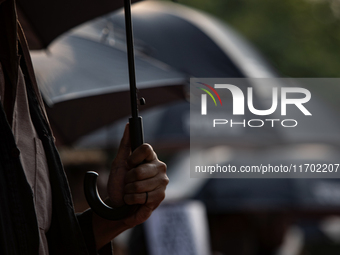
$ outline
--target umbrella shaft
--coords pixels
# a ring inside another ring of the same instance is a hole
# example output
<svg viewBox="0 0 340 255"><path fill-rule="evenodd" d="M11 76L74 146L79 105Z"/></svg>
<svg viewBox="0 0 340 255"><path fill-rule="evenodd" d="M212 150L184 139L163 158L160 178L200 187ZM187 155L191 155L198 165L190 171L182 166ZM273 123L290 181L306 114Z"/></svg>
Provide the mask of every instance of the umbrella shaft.
<svg viewBox="0 0 340 255"><path fill-rule="evenodd" d="M126 36L127 48L128 60L129 76L130 88L131 108L132 117L137 119L138 115L137 96L136 82L135 69L134 56L133 35L132 29L131 8L131 1L129 0L124 0L125 20Z"/></svg>

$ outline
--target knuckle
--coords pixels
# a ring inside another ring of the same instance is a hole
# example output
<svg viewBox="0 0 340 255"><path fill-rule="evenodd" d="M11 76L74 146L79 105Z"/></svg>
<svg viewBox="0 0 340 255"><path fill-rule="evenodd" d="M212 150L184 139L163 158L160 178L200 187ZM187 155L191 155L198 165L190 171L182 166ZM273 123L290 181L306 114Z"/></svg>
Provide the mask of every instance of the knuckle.
<svg viewBox="0 0 340 255"><path fill-rule="evenodd" d="M159 203L153 203L149 205L149 207L153 212L159 205Z"/></svg>
<svg viewBox="0 0 340 255"><path fill-rule="evenodd" d="M169 182L169 178L166 176L164 176L161 181L162 185L164 186L168 185Z"/></svg>
<svg viewBox="0 0 340 255"><path fill-rule="evenodd" d="M158 203L162 202L165 198L165 192L164 191L160 193L158 197Z"/></svg>
<svg viewBox="0 0 340 255"><path fill-rule="evenodd" d="M145 152L145 154L153 152L153 149L150 144L145 143L141 145L141 149L144 154Z"/></svg>
<svg viewBox="0 0 340 255"><path fill-rule="evenodd" d="M166 173L167 167L167 166L164 162L160 161L159 164L160 164L159 167L161 172Z"/></svg>
<svg viewBox="0 0 340 255"><path fill-rule="evenodd" d="M153 147L149 144L148 143L144 143L145 147L146 145L150 151L153 151Z"/></svg>

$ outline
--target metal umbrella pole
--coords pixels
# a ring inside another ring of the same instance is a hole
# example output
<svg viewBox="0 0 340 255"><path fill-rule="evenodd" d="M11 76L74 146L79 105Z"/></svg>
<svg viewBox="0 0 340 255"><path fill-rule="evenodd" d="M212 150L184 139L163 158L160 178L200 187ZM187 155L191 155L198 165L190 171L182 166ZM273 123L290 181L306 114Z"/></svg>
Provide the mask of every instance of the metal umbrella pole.
<svg viewBox="0 0 340 255"><path fill-rule="evenodd" d="M138 114L137 94L135 68L134 57L133 34L132 29L131 8L131 4L130 0L124 0L125 19L126 35L127 48L128 60L129 76L130 88L131 110L132 117L129 120L130 133L131 145L132 151L138 147L143 144L143 133L142 118ZM141 98L141 103L145 104L144 98Z"/></svg>
<svg viewBox="0 0 340 255"><path fill-rule="evenodd" d="M137 94L135 70L133 41L132 23L131 14L131 0L124 0L125 21L127 49L128 60L129 76L130 87L131 109L132 116L129 120L130 136L132 151L143 144L143 133L142 118L138 114ZM110 220L119 220L127 217L133 214L138 209L140 205L127 205L117 208L113 208L105 204L101 199L98 193L96 182L97 181L98 173L91 171L86 173L84 181L84 191L88 203L94 212L103 218ZM142 98L140 103L144 104L144 99Z"/></svg>

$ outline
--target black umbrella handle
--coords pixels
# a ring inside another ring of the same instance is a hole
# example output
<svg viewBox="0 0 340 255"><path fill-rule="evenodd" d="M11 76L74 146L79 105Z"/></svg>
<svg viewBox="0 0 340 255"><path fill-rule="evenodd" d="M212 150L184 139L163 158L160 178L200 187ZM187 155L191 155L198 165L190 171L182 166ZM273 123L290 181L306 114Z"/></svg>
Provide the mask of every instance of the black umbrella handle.
<svg viewBox="0 0 340 255"><path fill-rule="evenodd" d="M97 182L98 173L91 171L86 173L84 181L84 191L86 199L89 205L96 214L105 219L114 221L123 219L131 215L136 212L140 205L125 205L121 207L117 208L113 208L105 204L100 197L98 193L97 186L96 182ZM138 147L143 144L143 129L142 120L141 116L136 118L130 118L129 121L130 135L131 145L132 151Z"/></svg>
<svg viewBox="0 0 340 255"><path fill-rule="evenodd" d="M138 147L144 143L143 130L142 117L138 116L140 117L134 118L129 118L129 126L130 132L131 148L133 152L137 147Z"/></svg>
<svg viewBox="0 0 340 255"><path fill-rule="evenodd" d="M97 182L98 173L91 171L86 173L84 181L84 190L85 196L91 208L96 214L105 219L115 221L120 220L132 215L139 207L139 205L126 205L117 208L113 208L105 204L100 197L98 193L96 182Z"/></svg>

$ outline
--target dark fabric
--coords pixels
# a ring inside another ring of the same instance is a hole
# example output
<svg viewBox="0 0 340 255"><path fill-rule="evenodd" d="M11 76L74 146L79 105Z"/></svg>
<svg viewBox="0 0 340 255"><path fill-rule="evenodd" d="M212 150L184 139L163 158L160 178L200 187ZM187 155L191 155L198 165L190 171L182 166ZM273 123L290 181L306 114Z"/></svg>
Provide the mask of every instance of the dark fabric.
<svg viewBox="0 0 340 255"><path fill-rule="evenodd" d="M30 49L37 49L46 48L50 42L63 33L72 28L80 24L123 7L124 0L60 0L56 1L36 0L17 0L17 4L19 12L19 18L28 36ZM132 0L131 3L136 2L139 0Z"/></svg>
<svg viewBox="0 0 340 255"><path fill-rule="evenodd" d="M65 175L44 110L40 95L38 91L25 39L17 27L14 4L14 0L0 1L0 61L8 77L6 86L16 84L19 65L24 73L31 117L37 132L43 144L48 162L52 192L52 221L50 229L47 235L50 254L54 255L92 255L97 254L92 229L92 217L87 216L91 211L79 215L81 227L74 212L71 196ZM38 255L39 241L38 225L35 213L32 191L27 181L19 158L20 152L16 145L14 137L0 101L0 255L7 255ZM105 248L107 252L102 254L111 254L109 243ZM20 34L20 43L18 48L17 32ZM90 227L92 231L81 231ZM22 57L20 62L20 53Z"/></svg>
<svg viewBox="0 0 340 255"><path fill-rule="evenodd" d="M1 103L0 105L0 231L0 254L38 254L39 240L38 227L34 207L32 191L27 181L19 159L20 152L16 146L14 138L10 127L7 120Z"/></svg>
<svg viewBox="0 0 340 255"><path fill-rule="evenodd" d="M88 250L90 254L92 254L96 252L95 247L92 224L88 224L91 223L92 215L92 210L88 210L83 213L77 215L80 226L84 236L86 245ZM112 248L111 243L109 243L106 245L98 251L98 254L101 255L111 254L112 252Z"/></svg>
<svg viewBox="0 0 340 255"><path fill-rule="evenodd" d="M92 224L88 224L90 221L91 223L92 215L92 211L90 210L88 210L81 214L79 214L77 215L79 223L81 227L82 232L85 234L85 241L87 248L90 253L94 253L96 252L94 240Z"/></svg>
<svg viewBox="0 0 340 255"><path fill-rule="evenodd" d="M141 224L136 226L132 229L132 230L128 243L129 253L127 254L132 255L149 255L150 253L148 249L147 244L145 229L145 224Z"/></svg>

